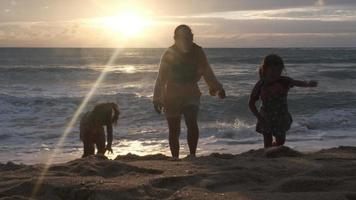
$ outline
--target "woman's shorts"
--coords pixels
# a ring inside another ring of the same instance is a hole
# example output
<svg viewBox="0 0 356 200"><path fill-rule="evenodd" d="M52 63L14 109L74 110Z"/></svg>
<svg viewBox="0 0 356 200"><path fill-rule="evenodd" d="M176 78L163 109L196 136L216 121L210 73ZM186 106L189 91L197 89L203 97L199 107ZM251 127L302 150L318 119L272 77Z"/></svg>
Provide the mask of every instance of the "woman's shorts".
<svg viewBox="0 0 356 200"><path fill-rule="evenodd" d="M182 97L167 99L166 100L164 104L164 111L166 118L174 117L178 117L182 115L183 113L184 107L185 109L188 105L190 108L190 106L194 107L198 110L199 110L200 102L200 98L199 96L197 97Z"/></svg>

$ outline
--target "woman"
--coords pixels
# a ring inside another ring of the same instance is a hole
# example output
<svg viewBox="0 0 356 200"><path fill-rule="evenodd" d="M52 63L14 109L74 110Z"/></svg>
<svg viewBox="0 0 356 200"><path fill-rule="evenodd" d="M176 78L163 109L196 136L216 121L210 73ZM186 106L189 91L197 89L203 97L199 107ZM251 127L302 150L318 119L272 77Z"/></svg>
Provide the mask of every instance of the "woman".
<svg viewBox="0 0 356 200"><path fill-rule="evenodd" d="M179 25L174 32L174 39L175 43L165 51L161 59L158 76L156 82L154 91L153 102L155 110L160 113L164 110L169 129L169 143L171 152L173 159L179 159L179 140L181 115L184 115L185 122L187 127L187 137L190 153L189 157L195 157L199 134L199 129L197 123L197 118L199 109L201 93L197 83L203 77L207 84L211 95L213 96L218 95L221 99L225 98L225 92L222 86L217 80L209 64L202 48L193 42L193 35L189 26L185 25Z"/></svg>

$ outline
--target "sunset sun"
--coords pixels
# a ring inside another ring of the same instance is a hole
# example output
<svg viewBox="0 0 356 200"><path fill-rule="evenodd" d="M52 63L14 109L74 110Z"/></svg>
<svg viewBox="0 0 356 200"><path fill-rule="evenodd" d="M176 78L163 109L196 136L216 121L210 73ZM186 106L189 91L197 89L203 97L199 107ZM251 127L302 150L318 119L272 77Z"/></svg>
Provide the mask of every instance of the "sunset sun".
<svg viewBox="0 0 356 200"><path fill-rule="evenodd" d="M118 15L102 18L101 22L104 27L109 30L112 31L120 33L123 36L127 38L132 37L138 37L145 27L149 25L149 20L138 13L134 12L128 12L123 12L118 14Z"/></svg>

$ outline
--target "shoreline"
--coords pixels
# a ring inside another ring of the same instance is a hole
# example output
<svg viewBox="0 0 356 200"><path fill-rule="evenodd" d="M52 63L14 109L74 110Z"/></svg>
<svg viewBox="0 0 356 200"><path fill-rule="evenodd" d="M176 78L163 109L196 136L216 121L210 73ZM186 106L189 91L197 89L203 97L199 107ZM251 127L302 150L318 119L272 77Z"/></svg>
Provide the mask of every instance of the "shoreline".
<svg viewBox="0 0 356 200"><path fill-rule="evenodd" d="M326 149L333 148L339 146L354 146L356 143L356 139L352 138L344 138L329 140L318 140L296 141L292 141L288 140L285 145L293 149L301 152L305 154L314 153ZM239 143L227 144L200 144L197 151L197 156L207 156L215 152L237 155L252 150L263 148L262 141L251 144L243 144ZM14 163L32 165L42 164L46 162L53 151L53 149L49 150L43 151L38 151L34 153L22 155L17 152L8 152L0 153L1 158L0 163L12 162ZM142 156L154 154L162 154L170 157L170 152L168 146L162 149L158 149L157 151L151 151L147 152L146 150L152 148L149 146L140 147L140 152L132 148L127 148L120 146L119 141L113 148L115 153L106 156L110 159L114 159L118 156L130 153ZM82 145L78 148L70 151L66 150L58 155L55 156L53 164L59 164L80 158L82 155ZM181 145L180 154L180 158L184 158L189 152L188 146L185 139L180 140ZM29 155L33 157L26 157L26 155ZM201 139L202 142L205 139Z"/></svg>
<svg viewBox="0 0 356 200"><path fill-rule="evenodd" d="M324 199L343 199L347 200L356 199L356 147L340 146L314 152L302 153L287 147L274 147L267 149L251 150L237 155L216 153L191 159L182 159L178 161L170 161L167 156L160 154L141 156L130 154L116 157L113 161L101 156L93 156L82 159L77 159L63 163L54 164L50 166L36 195L36 199L244 199L248 200L267 199ZM43 168L43 164L26 165L27 164L0 163L0 199L28 199L34 187Z"/></svg>

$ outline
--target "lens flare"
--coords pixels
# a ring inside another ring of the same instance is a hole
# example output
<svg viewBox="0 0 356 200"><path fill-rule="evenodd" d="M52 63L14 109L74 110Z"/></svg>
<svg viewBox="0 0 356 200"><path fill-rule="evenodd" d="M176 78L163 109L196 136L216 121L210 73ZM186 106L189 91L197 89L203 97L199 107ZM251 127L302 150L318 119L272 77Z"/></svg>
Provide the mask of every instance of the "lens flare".
<svg viewBox="0 0 356 200"><path fill-rule="evenodd" d="M75 112L73 116L65 129L56 145L56 146L52 153L49 157L44 166L39 177L36 182L31 194L31 198L35 199L36 196L42 185L44 178L45 177L47 173L49 168L53 162L54 158L54 156L60 153L63 145L68 135L77 121L80 115L84 109L87 105L89 101L95 93L98 87L104 79L106 74L111 68L113 63L122 49L117 48L111 57L105 67L101 73L80 105Z"/></svg>

